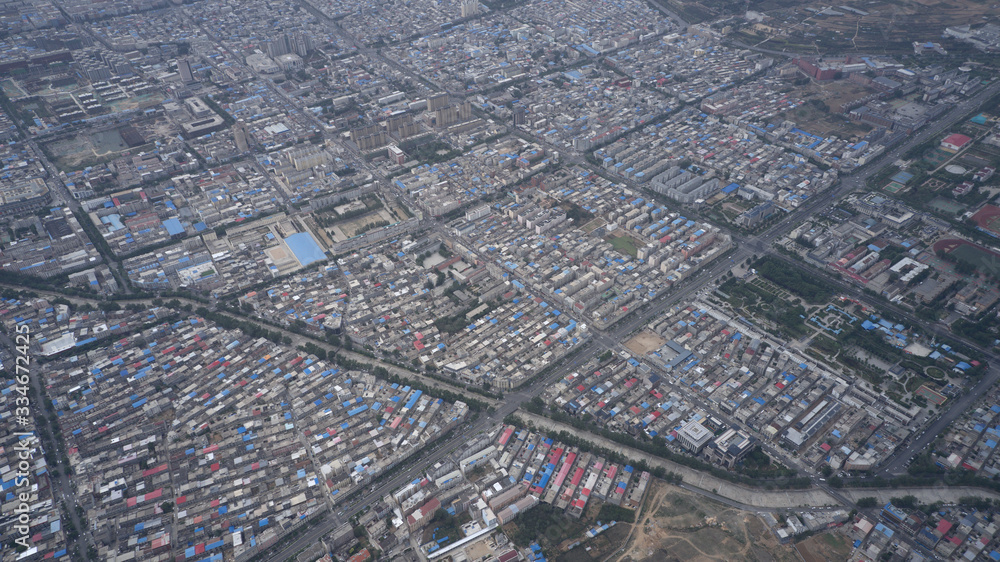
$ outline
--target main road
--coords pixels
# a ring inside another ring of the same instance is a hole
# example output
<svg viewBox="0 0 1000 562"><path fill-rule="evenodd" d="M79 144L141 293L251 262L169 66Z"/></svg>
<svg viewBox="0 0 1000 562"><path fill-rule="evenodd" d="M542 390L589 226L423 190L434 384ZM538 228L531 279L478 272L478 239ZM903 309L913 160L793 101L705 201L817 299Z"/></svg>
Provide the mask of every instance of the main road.
<svg viewBox="0 0 1000 562"><path fill-rule="evenodd" d="M290 544L267 555L268 561L284 560L294 555L393 490L419 476L425 468L432 465L467 441L467 436L485 431L519 408L523 403L540 394L546 386L579 368L594 356L608 349L617 349L620 340L672 306L689 301L689 297L716 280L726 271L755 253L762 254L769 251L772 242L787 233L791 226L834 204L844 195L863 187L867 179L879 171L876 163L893 161L912 148L939 134L959 121L969 112L980 107L986 100L1000 91L1000 81L995 81L905 142L881 155L876 161L849 175L828 192L815 195L762 233L748 237L729 255L724 255L672 290L659 295L629 317L604 331L594 330L591 340L584 344L585 349L559 363L545 379L506 396L503 405L491 413L481 416L455 436L429 446L429 453L388 479L377 484L374 489L342 507L336 516L325 519ZM955 401L950 409L904 451L899 453L885 470L895 471L911 451L919 450L929 442L1000 377L1000 370L992 368L970 393ZM851 505L850 500L825 484L817 485L847 505ZM857 290L842 284L838 285L853 295ZM994 364L993 355L987 355Z"/></svg>
<svg viewBox="0 0 1000 562"><path fill-rule="evenodd" d="M989 364L987 371L975 384L962 395L946 403L947 409L938 416L916 437L911 439L905 447L898 449L884 462L879 472L883 477L904 472L910 457L926 449L935 438L1000 380L1000 358L991 351L971 342L963 341L963 343L978 352ZM918 326L940 338L960 340L953 334L938 324L929 324L894 304L872 299L855 285L837 278L832 278L828 281L837 287L842 293L850 296L868 307L889 311L911 325ZM814 276L816 271L800 262L778 253L772 253L774 257L783 261L788 267L797 269Z"/></svg>

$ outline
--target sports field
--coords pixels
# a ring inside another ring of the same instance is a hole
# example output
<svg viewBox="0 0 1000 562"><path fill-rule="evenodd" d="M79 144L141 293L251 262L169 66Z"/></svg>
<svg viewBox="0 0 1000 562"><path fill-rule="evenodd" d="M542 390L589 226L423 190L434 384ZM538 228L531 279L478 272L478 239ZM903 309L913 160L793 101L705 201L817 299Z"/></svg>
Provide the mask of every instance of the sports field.
<svg viewBox="0 0 1000 562"><path fill-rule="evenodd" d="M928 204L930 207L939 212L953 215L957 215L963 212L966 206L953 200L938 196L931 200Z"/></svg>
<svg viewBox="0 0 1000 562"><path fill-rule="evenodd" d="M944 251L954 258L971 264L979 271L986 274L1000 275L1000 254L966 240L954 239L946 239L936 242L933 247L934 252Z"/></svg>
<svg viewBox="0 0 1000 562"><path fill-rule="evenodd" d="M1000 235L1000 207L992 205L986 205L971 217L977 226L994 233Z"/></svg>

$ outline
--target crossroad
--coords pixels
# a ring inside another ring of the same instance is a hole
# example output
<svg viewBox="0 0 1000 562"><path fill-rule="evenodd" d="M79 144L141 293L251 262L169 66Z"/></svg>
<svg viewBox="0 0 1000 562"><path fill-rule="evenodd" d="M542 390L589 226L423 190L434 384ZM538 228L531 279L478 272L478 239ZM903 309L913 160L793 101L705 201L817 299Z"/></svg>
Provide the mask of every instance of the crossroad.
<svg viewBox="0 0 1000 562"><path fill-rule="evenodd" d="M1000 81L995 81L901 144L883 154L874 162L847 176L828 191L814 196L782 218L762 233L738 239L736 248L705 266L691 278L657 296L622 321L605 330L592 330L592 337L575 355L558 363L545 379L507 395L502 405L493 412L479 417L456 435L433 445L420 459L347 504L334 516L329 516L290 544L269 554L266 559L274 561L284 560L312 543L390 492L420 476L423 471L465 443L469 436L488 430L527 401L540 394L550 384L578 369L588 361L607 350L617 350L622 339L672 307L689 303L692 296L714 283L728 271L753 255L774 254L771 244L786 234L793 226L815 214L836 204L840 198L865 186L866 180L879 171L885 163L894 161L907 151L944 131L1000 91ZM992 365L988 372L969 393L951 403L950 407L919 436L906 447L895 454L881 470L883 474L897 473L911 454L924 448L958 416L999 379L998 358L974 345ZM819 479L813 479L814 484L847 506L855 505L849 498ZM864 300L857 288L836 279L835 284L845 293ZM898 310L893 310L915 325L924 325L920 321ZM805 267L792 260L788 260L797 267ZM931 331L942 330L937 327L928 327ZM876 306L885 307L885 303L879 302Z"/></svg>

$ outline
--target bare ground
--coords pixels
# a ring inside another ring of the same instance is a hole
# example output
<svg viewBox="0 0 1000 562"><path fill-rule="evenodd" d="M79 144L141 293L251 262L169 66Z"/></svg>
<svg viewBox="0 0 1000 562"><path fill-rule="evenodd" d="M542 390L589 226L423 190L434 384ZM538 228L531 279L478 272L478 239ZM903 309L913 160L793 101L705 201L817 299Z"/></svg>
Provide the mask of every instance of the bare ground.
<svg viewBox="0 0 1000 562"><path fill-rule="evenodd" d="M634 527L622 555L611 559L621 562L649 561L722 562L734 560L748 560L790 562L798 559L791 547L780 545L774 536L754 513L733 509L657 480L638 521Z"/></svg>
<svg viewBox="0 0 1000 562"><path fill-rule="evenodd" d="M649 352L660 348L667 341L653 332L647 331L643 331L625 343L626 347L635 354L640 356L644 356Z"/></svg>

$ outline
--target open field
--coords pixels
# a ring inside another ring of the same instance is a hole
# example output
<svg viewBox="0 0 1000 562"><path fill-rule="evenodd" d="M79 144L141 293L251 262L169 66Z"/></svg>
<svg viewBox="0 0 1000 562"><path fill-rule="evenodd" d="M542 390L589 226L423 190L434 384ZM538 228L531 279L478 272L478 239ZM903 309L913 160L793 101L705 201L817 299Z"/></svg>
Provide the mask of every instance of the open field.
<svg viewBox="0 0 1000 562"><path fill-rule="evenodd" d="M960 239L944 239L935 243L933 247L934 252L943 251L957 259L969 263L981 272L995 275L1000 274L1000 254L968 241Z"/></svg>
<svg viewBox="0 0 1000 562"><path fill-rule="evenodd" d="M824 136L835 135L842 138L860 138L873 128L870 125L852 122L840 114L840 109L843 104L871 94L875 90L870 90L861 85L843 80L821 83L813 82L797 91L807 102L784 113L783 117L794 120L798 128L815 135ZM812 100L822 102L825 106L810 102Z"/></svg>
<svg viewBox="0 0 1000 562"><path fill-rule="evenodd" d="M992 205L986 205L972 216L971 220L975 222L977 226L996 234L1000 234L1000 207Z"/></svg>
<svg viewBox="0 0 1000 562"><path fill-rule="evenodd" d="M779 0L767 0L754 5L753 9L765 13L773 18L767 25L785 30L787 34L770 36L766 33L755 34L744 30L737 35L752 45L767 40L762 46L773 49L807 53L811 50L818 54L869 53L873 54L912 55L912 41L940 41L952 56L983 56L971 46L940 38L946 27L983 21L984 17L1000 15L1000 6L994 3L976 0L875 0L863 3L847 3L849 7L865 12L861 15L834 6L835 15L818 15L805 10L808 8L823 10L831 5L813 1ZM745 9L743 4L727 3L713 15L719 16L724 11L737 15Z"/></svg>
<svg viewBox="0 0 1000 562"><path fill-rule="evenodd" d="M657 349L667 342L665 339L649 331L643 331L625 343L625 346L631 351L637 355L644 356L648 353Z"/></svg>
<svg viewBox="0 0 1000 562"><path fill-rule="evenodd" d="M945 372L941 369L937 367L930 366L925 369L925 374L929 377L933 379L939 380L943 380L945 376Z"/></svg>
<svg viewBox="0 0 1000 562"><path fill-rule="evenodd" d="M392 224L399 221L389 211L384 208L334 225L329 231L337 242L349 239L365 232L371 229L371 225L380 224Z"/></svg>
<svg viewBox="0 0 1000 562"><path fill-rule="evenodd" d="M806 562L839 562L848 559L853 549L851 542L845 535L837 531L833 531L813 536L796 544L795 548Z"/></svg>
<svg viewBox="0 0 1000 562"><path fill-rule="evenodd" d="M672 561L697 562L747 560L791 562L797 559L791 547L779 544L776 538L755 514L731 508L658 480L652 480L644 508L622 556L609 559L624 562L663 562Z"/></svg>
<svg viewBox="0 0 1000 562"><path fill-rule="evenodd" d="M388 208L390 212L395 218L398 221L403 221L413 216L399 199L397 199L388 203Z"/></svg>
<svg viewBox="0 0 1000 562"><path fill-rule="evenodd" d="M97 156L103 156L107 154L124 150L128 147L119 132L113 128L109 130L101 131L90 135L90 142Z"/></svg>
<svg viewBox="0 0 1000 562"><path fill-rule="evenodd" d="M609 238L608 240L616 250L624 254L627 254L633 257L637 257L637 249L633 240L628 236L617 237Z"/></svg>
<svg viewBox="0 0 1000 562"><path fill-rule="evenodd" d="M6 79L1 81L0 82L0 87L8 98L15 99L26 96L28 94L16 84L13 79Z"/></svg>
<svg viewBox="0 0 1000 562"><path fill-rule="evenodd" d="M107 104L112 113L116 113L138 108L148 108L159 104L166 98L162 94L156 93L149 93L114 101Z"/></svg>
<svg viewBox="0 0 1000 562"><path fill-rule="evenodd" d="M112 129L93 134L82 134L56 140L43 145L43 149L61 171L74 171L98 164L110 161L129 149L117 130ZM142 149L138 146L136 152Z"/></svg>
<svg viewBox="0 0 1000 562"><path fill-rule="evenodd" d="M937 196L927 204L930 208L943 214L958 215L965 211L966 205L944 197Z"/></svg>
<svg viewBox="0 0 1000 562"><path fill-rule="evenodd" d="M619 523L595 537L586 539L579 545L555 558L555 562L571 562L602 561L607 559L608 555L619 549L630 533L632 525L625 523Z"/></svg>

